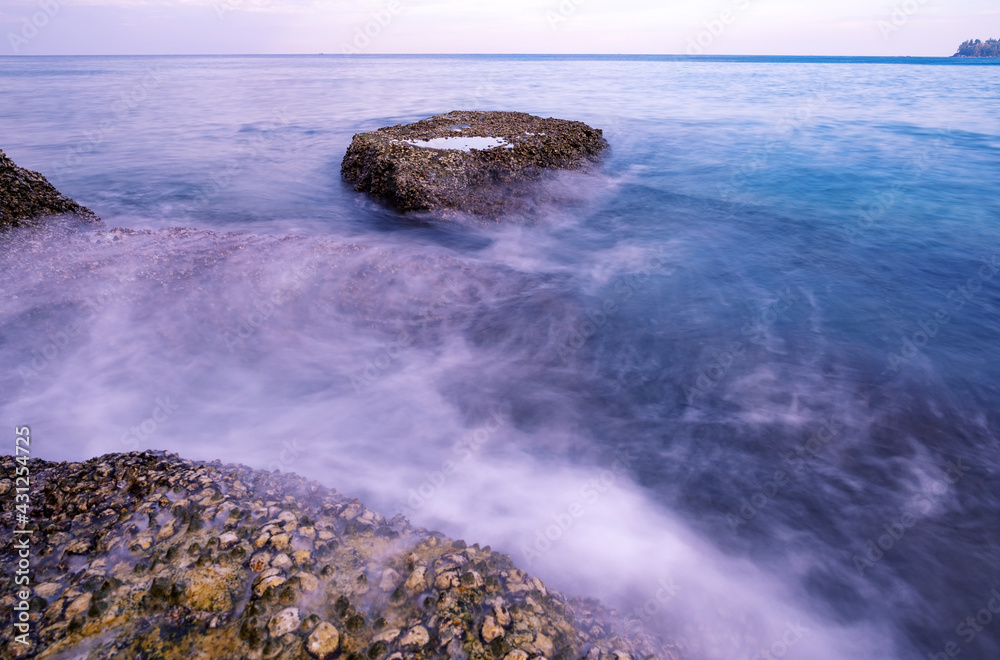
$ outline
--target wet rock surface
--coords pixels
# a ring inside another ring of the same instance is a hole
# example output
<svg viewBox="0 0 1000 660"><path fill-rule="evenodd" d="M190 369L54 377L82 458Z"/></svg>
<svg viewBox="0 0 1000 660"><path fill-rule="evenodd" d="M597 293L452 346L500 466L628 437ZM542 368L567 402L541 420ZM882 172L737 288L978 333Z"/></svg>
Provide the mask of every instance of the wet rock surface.
<svg viewBox="0 0 1000 660"><path fill-rule="evenodd" d="M591 599L567 599L515 567L507 556L410 526L400 515L389 521L356 501L300 477L253 470L244 466L191 462L169 453L148 451L108 455L81 463L51 463L32 458L31 545L31 645L24 646L13 639L13 571L0 576L0 658L166 658L344 658L348 660L401 660L415 658L609 660L682 657L675 645L650 637L625 635L615 614ZM15 529L15 498L3 496L0 529ZM2 564L13 567L17 552L8 542L0 550ZM14 475L14 457L0 458L4 475ZM0 476L0 491L11 494L13 481Z"/></svg>
<svg viewBox="0 0 1000 660"><path fill-rule="evenodd" d="M91 211L63 195L51 185L43 175L19 167L0 150L0 231L31 223L43 217L61 214L72 214L89 221L98 222L98 217Z"/></svg>
<svg viewBox="0 0 1000 660"><path fill-rule="evenodd" d="M581 169L596 162L607 145L601 131L580 122L541 117L514 112L454 111L406 125L397 125L355 135L342 162L341 175L359 191L366 192L402 212L454 210L495 217L517 206L518 197L525 192L522 184L539 178L545 171Z"/></svg>

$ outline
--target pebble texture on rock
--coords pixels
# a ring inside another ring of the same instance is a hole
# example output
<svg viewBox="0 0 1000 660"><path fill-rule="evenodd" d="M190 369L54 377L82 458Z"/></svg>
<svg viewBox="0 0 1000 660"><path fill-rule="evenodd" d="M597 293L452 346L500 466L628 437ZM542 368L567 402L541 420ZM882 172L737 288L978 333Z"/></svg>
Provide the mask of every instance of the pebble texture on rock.
<svg viewBox="0 0 1000 660"><path fill-rule="evenodd" d="M0 231L16 227L42 217L67 213L71 213L91 221L99 221L93 212L61 194L41 174L20 168L0 150Z"/></svg>
<svg viewBox="0 0 1000 660"><path fill-rule="evenodd" d="M540 117L517 112L454 111L406 125L397 125L355 135L342 162L341 175L359 191L369 193L401 212L455 210L490 216L501 215L518 196L519 184L537 179L547 170L566 170L579 169L596 162L607 145L601 131L580 122ZM483 149L435 149L410 144L424 140L457 137L501 138L506 145Z"/></svg>
<svg viewBox="0 0 1000 660"><path fill-rule="evenodd" d="M591 599L567 599L515 567L507 556L412 527L400 515L389 521L355 501L303 478L231 465L196 463L169 453L148 451L108 455L81 463L53 463L31 458L32 583L30 647L13 642L14 571L0 573L0 657L191 660L249 658L379 660L454 658L473 660L621 660L682 657L674 644L621 634L620 619ZM0 457L0 530L15 528L14 458ZM0 549L3 566L15 566L17 551L7 542Z"/></svg>

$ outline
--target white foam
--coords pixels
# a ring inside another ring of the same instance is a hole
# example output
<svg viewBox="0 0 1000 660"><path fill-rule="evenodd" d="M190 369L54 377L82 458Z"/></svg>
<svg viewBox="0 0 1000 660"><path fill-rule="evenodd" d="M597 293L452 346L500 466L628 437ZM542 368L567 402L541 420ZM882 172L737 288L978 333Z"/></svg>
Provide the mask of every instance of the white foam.
<svg viewBox="0 0 1000 660"><path fill-rule="evenodd" d="M501 147L511 149L512 145L502 138L466 136L435 138L427 140L406 140L405 143L421 148L468 151L475 149L483 150Z"/></svg>

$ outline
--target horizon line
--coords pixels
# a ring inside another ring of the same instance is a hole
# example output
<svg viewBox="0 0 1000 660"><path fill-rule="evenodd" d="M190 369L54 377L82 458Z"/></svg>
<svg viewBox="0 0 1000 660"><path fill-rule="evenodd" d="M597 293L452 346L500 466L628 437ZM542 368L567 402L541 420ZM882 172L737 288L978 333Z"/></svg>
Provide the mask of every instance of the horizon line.
<svg viewBox="0 0 1000 660"><path fill-rule="evenodd" d="M857 55L773 54L709 53L698 54L678 53L540 53L518 52L478 53L467 52L441 53L406 53L386 52L340 53L313 52L307 53L235 53L130 53L66 54L0 54L4 58L57 57L269 57L339 57L344 59L363 57L472 57L508 56L529 57L674 57L688 59L731 57L764 58L805 58L828 59L845 58L868 59L897 59L901 58L940 59L1000 60L1000 57L963 57L956 54L948 55Z"/></svg>

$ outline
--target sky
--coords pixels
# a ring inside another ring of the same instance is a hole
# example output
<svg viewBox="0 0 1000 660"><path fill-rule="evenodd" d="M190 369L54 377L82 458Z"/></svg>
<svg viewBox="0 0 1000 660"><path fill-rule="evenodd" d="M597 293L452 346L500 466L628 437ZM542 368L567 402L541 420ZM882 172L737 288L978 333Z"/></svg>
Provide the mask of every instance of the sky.
<svg viewBox="0 0 1000 660"><path fill-rule="evenodd" d="M377 53L586 53L764 55L949 56L965 39L1000 37L1000 4L995 0L509 0L494 2L470 0L0 0L0 55L248 54Z"/></svg>

